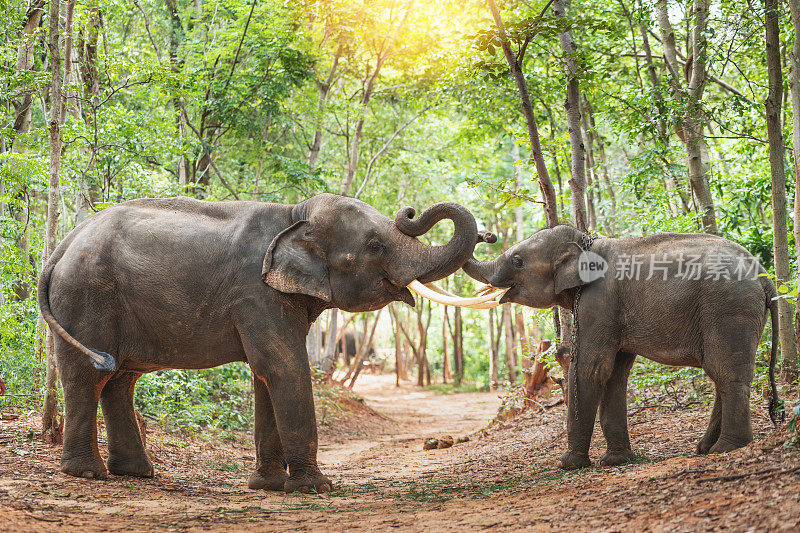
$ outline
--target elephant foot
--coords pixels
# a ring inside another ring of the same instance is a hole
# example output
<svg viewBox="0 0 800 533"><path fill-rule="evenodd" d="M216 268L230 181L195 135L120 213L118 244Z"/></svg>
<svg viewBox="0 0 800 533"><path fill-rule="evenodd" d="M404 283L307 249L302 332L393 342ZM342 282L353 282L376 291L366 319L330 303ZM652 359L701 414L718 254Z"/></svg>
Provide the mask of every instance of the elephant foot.
<svg viewBox="0 0 800 533"><path fill-rule="evenodd" d="M248 479L248 488L255 490L283 491L288 478L286 471L281 468L265 471L255 470Z"/></svg>
<svg viewBox="0 0 800 533"><path fill-rule="evenodd" d="M559 468L566 470L573 470L591 466L591 461L587 453L582 453L567 451L561 458L559 462Z"/></svg>
<svg viewBox="0 0 800 533"><path fill-rule="evenodd" d="M291 475L286 481L283 490L287 493L297 492L308 493L317 492L315 493L327 492L333 490L333 485L330 479L318 472L314 473L304 473L298 476Z"/></svg>
<svg viewBox="0 0 800 533"><path fill-rule="evenodd" d="M721 436L713 446L709 449L709 453L713 454L729 452L745 446L750 443L753 439L743 440L739 440L728 438Z"/></svg>
<svg viewBox="0 0 800 533"><path fill-rule="evenodd" d="M68 459L62 458L61 464L61 468L63 472L69 475L90 479L106 479L108 473L106 468L102 461L94 457L77 457Z"/></svg>
<svg viewBox="0 0 800 533"><path fill-rule="evenodd" d="M152 464L146 456L132 457L121 457L110 455L107 463L109 473L122 476L132 476L150 478L154 477L154 469Z"/></svg>
<svg viewBox="0 0 800 533"><path fill-rule="evenodd" d="M631 462L635 459L635 454L631 450L617 451L612 451L608 450L600 459L600 465L605 466L616 466Z"/></svg>
<svg viewBox="0 0 800 533"><path fill-rule="evenodd" d="M696 453L699 455L703 455L708 454L716 442L710 439L702 438L698 443L696 447Z"/></svg>

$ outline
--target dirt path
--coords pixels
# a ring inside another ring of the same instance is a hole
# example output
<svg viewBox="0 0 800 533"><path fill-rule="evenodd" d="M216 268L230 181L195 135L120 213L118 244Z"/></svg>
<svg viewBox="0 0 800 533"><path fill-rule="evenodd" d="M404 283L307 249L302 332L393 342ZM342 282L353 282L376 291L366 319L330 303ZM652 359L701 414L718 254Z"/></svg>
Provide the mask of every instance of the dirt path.
<svg viewBox="0 0 800 533"><path fill-rule="evenodd" d="M409 442L421 450L422 438L449 435L456 437L468 435L484 427L495 414L500 403L497 393L443 394L419 388L404 382L400 388L396 388L394 375L366 375L361 377L354 391L365 400L368 406L385 416L388 422L380 430L371 432L366 437L332 442L323 438L320 444L319 461L326 471L334 471L340 467L359 462L361 453L373 449L382 452L376 455L382 460L369 462L374 471L382 470L388 478L393 468L407 468L403 461L390 452L396 445L403 449Z"/></svg>
<svg viewBox="0 0 800 533"><path fill-rule="evenodd" d="M334 479L338 489L328 495L289 495L248 491L244 483L255 459L249 439L231 442L183 439L157 431L148 432L148 447L155 457L156 477L151 480L115 477L103 482L67 478L57 468L60 451L24 436L36 420L24 419L0 424L0 531L192 529L220 531L357 530L401 529L429 531L491 529L551 531L689 531L727 529L737 531L800 530L800 454L776 442L760 401L753 400L757 441L742 450L714 457L698 457L690 453L704 428L708 407L637 411L630 418L631 438L641 458L634 464L618 468L591 468L566 474L553 466L565 447L563 406L540 413L529 412L446 450L422 451L422 438L445 433L457 436L479 430L494 413L499 401L493 393L441 394L405 386L398 390L385 385L390 378L369 377L358 386L367 403L388 418L364 421L363 434L344 436L333 428L322 432L320 458L324 471ZM595 462L603 452L598 426L591 454Z"/></svg>

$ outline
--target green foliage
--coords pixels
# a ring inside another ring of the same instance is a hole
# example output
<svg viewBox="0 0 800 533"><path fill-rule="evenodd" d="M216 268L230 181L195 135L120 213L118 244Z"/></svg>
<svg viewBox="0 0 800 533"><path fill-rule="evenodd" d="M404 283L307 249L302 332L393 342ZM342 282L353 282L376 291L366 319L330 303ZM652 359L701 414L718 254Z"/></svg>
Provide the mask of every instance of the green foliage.
<svg viewBox="0 0 800 533"><path fill-rule="evenodd" d="M469 207L482 227L501 235L500 243L476 247L477 258L492 258L517 241L517 208L525 237L544 225L538 182L517 91L485 1L421 2L406 14L403 3L390 0L309 2L208 0L178 3L174 15L163 2L102 0L77 4L73 34L82 81L66 86L77 95L62 127L60 240L75 226L80 196L90 200L88 215L132 198L186 195L213 200L247 199L293 203L318 192L340 192L359 123L359 154L350 195L355 194L371 168L360 198L390 216L400 207L411 204L419 210L439 200L455 200ZM570 142L563 103L566 77L556 35L565 28L573 30L580 84L604 147L584 140L594 151L596 166L590 173L599 232L631 237L663 231L697 232L701 226L688 184L685 150L675 131L689 106L702 105L712 189L721 234L741 244L772 270L771 187L763 112L765 77L760 9L738 0L721 2L711 11L707 34L710 73L736 91L710 79L700 104L680 93L673 99L659 41L650 34L657 83L652 84L642 48L640 22L657 33L653 1L617 3L584 0L569 2L567 19L556 19L546 1L508 0L499 5L514 54L526 46L521 61L550 177L555 184L561 221L570 221ZM34 286L41 265L48 173L49 74L45 67L46 17L34 35L33 70L15 67L28 2L10 1L0 13L0 202L5 205L0 216L0 371L9 389L0 406L37 407L44 368L34 352L36 315L34 295L19 301L15 289ZM203 371L165 371L142 377L138 385L137 406L172 429L225 431L249 427L252 405L249 372L239 364ZM488 312L464 310L465 388L488 388ZM707 384L696 371L639 363L632 378L635 391L654 390L664 396L687 384L698 389L679 401L706 401ZM441 308L433 306L428 355L436 378L443 369ZM33 95L30 133L15 131L16 105L25 94ZM96 65L89 65L86 44L96 8L101 15ZM317 401L334 419L344 398L317 386ZM543 338L554 338L549 311L525 310L527 323L538 320ZM447 242L453 225L442 222L422 238L434 245ZM468 295L478 285L463 274L455 274L449 290ZM759 350L756 386L763 386L767 335ZM784 48L795 38L787 16L780 21ZM308 155L316 131L322 136L319 157L312 165ZM97 69L98 92L92 95L84 82L92 67ZM363 100L378 61L384 61L368 103ZM675 24L676 39L684 52L688 24ZM684 17L684 6L670 0L670 14ZM319 98L335 62L337 66L324 101ZM792 111L784 106L787 143ZM788 172L787 197L793 197L794 179ZM615 194L616 212L611 230L611 192ZM30 238L30 249L19 248L26 232ZM497 374L508 376L503 356ZM795 300L796 288L790 283L785 292ZM795 246L790 219L790 256ZM553 365L552 349L544 358Z"/></svg>
<svg viewBox="0 0 800 533"><path fill-rule="evenodd" d="M248 367L239 363L231 363L216 368L196 370L165 370L143 375L137 382L135 401L136 408L145 415L156 418L165 428L195 433L210 432L222 433L252 429L254 404L252 388L252 376Z"/></svg>
<svg viewBox="0 0 800 533"><path fill-rule="evenodd" d="M36 312L33 300L28 300L21 302L9 302L0 307L0 375L6 383L6 394L0 397L0 409L12 406L18 409L36 409L40 407L44 380L43 366L35 353L36 327Z"/></svg>

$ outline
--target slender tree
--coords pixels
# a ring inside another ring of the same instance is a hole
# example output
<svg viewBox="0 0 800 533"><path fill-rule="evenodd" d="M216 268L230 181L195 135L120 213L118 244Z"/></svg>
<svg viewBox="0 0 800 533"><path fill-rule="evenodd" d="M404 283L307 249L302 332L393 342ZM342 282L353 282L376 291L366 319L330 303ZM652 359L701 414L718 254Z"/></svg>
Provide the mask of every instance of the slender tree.
<svg viewBox="0 0 800 533"><path fill-rule="evenodd" d="M658 21L662 36L665 63L669 72L670 93L674 104L684 110L681 124L676 130L686 149L687 155L687 165L690 184L698 205L698 210L701 215L704 231L714 234L718 233L714 203L708 180L708 165L705 158L708 151L702 131L703 119L702 99L707 79L708 42L706 36L706 27L709 7L708 0L693 0L691 13L687 20L690 25L689 40L692 60L687 62L685 70L688 83L685 89L679 77L681 70L678 65L675 35L670 21L666 0L659 0L656 5Z"/></svg>
<svg viewBox="0 0 800 533"><path fill-rule="evenodd" d="M766 101L766 117L769 142L769 155L772 189L773 230L773 248L776 280L781 286L790 280L790 270L787 223L787 204L785 188L784 147L781 126L781 110L783 95L783 81L780 48L780 32L779 28L780 4L779 0L764 0L765 13L764 22L766 34L766 51L769 91ZM779 316L779 328L783 373L785 379L793 380L797 374L797 340L792 321L793 312L790 303L782 297L778 302Z"/></svg>
<svg viewBox="0 0 800 533"><path fill-rule="evenodd" d="M453 373L453 379L456 386L461 385L464 375L464 358L463 335L463 321L461 307L456 307L454 311L454 318L452 331L453 363L454 370Z"/></svg>
<svg viewBox="0 0 800 533"><path fill-rule="evenodd" d="M569 181L575 225L580 231L585 231L589 228L585 195L586 176L585 167L585 147L582 134L580 106L580 91L577 67L575 60L577 53L577 48L570 30L566 30L559 33L559 41L563 56L564 67L566 75L566 98L564 104L566 111L570 141L571 157L571 177ZM553 4L553 10L556 17L562 21L566 21L565 0L556 0Z"/></svg>
<svg viewBox="0 0 800 533"><path fill-rule="evenodd" d="M498 33L499 40L511 73L516 83L528 131L529 140L531 145L531 154L535 164L538 180L544 203L545 218L548 227L553 227L558 224L558 218L555 191L546 166L539 138L538 127L531 102L527 82L522 67L526 48L521 47L516 55L512 50L500 12L494 0L486 0L494 18Z"/></svg>
<svg viewBox="0 0 800 533"><path fill-rule="evenodd" d="M46 230L46 246L45 259L52 254L57 245L60 196L59 171L62 145L60 134L60 128L62 117L62 81L60 41L60 0L51 0L48 44L51 75L51 107L49 120L50 162ZM60 440L60 431L58 421L58 374L55 358L52 333L48 327L46 346L46 386L42 419L42 430L44 436L56 442ZM71 23L75 0L69 0L67 4L67 21ZM67 34L71 33L71 25L64 28Z"/></svg>
<svg viewBox="0 0 800 533"><path fill-rule="evenodd" d="M792 140L795 177L794 223L794 233L797 256L798 276L800 276L800 248L796 243L800 243L800 98L800 3L793 1L789 1L791 15L794 31L794 44L789 57L790 63L790 90L793 115L792 128ZM800 377L800 362L798 358L788 359L783 354L782 369L783 378L788 382L796 383ZM800 306L796 306L795 313L795 339L800 338ZM797 284L800 285L800 277Z"/></svg>
<svg viewBox="0 0 800 533"><path fill-rule="evenodd" d="M39 26L44 12L45 0L37 0L26 11L22 27L20 43L17 51L16 66L17 71L33 71L34 64L35 33ZM31 113L34 95L32 90L24 90L17 99L11 100L14 107L14 140L11 146L11 153L20 154L27 152L27 146L24 138L31 130ZM15 240L15 246L31 265L31 273L34 269L34 261L30 251L30 231L29 226L30 214L28 210L28 192L24 185L17 195L19 205L9 204L8 208L12 217L22 228ZM24 279L19 279L13 285L14 297L21 301L27 299L30 294L30 284Z"/></svg>
<svg viewBox="0 0 800 533"><path fill-rule="evenodd" d="M489 362L490 384L490 390L497 390L498 380L498 346L495 337L495 322L496 310L493 308L489 310L489 337L490 357Z"/></svg>
<svg viewBox="0 0 800 533"><path fill-rule="evenodd" d="M447 383L448 379L452 379L448 355L448 333L449 325L448 306L444 305L442 307L443 311L442 322L442 333L443 373L442 377L443 383Z"/></svg>

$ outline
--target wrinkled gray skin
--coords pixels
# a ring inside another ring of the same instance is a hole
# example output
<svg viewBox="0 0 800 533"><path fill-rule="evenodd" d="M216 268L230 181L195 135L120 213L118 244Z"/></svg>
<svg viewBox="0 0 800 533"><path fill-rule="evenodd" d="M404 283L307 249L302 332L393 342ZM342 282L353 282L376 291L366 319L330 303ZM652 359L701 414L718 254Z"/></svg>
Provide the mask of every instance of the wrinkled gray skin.
<svg viewBox="0 0 800 533"><path fill-rule="evenodd" d="M207 368L234 361L247 362L254 373L256 469L248 481L249 488L292 491L327 490L332 482L318 470L316 422L305 338L310 325L324 309L335 307L354 312L377 309L393 301L415 302L405 286L415 278L427 282L450 275L470 257L478 239L474 218L465 208L451 202L436 204L414 221L411 207L399 211L395 222L364 202L324 193L295 206L252 202L205 202L187 198L133 200L97 213L70 233L55 251L40 277L38 297L41 311L55 333L56 354L66 402L62 470L69 474L91 478L105 478L107 471L98 450L96 420L98 401L102 408L108 431L108 471L118 475L153 476L153 467L144 450L134 412L133 393L136 379L144 373L167 368ZM409 235L421 235L443 217L454 220L454 235L449 243L434 248ZM88 355L94 351L105 352L112 371L95 368ZM289 476L282 467L284 456L289 464Z"/></svg>
<svg viewBox="0 0 800 533"><path fill-rule="evenodd" d="M578 307L577 356L566 372L568 379L568 450L560 460L562 469L573 469L591 465L588 452L597 410L608 448L600 464L617 465L633 459L627 424L626 385L636 354L666 365L702 367L715 384L716 398L707 430L697 446L697 453L725 452L748 444L752 439L749 400L756 351L768 314L772 309L773 345L771 376L774 372L777 329L774 285L766 278L733 281L702 279L695 282L676 278L678 256L700 255L705 279L710 254L752 257L744 248L726 239L710 235L665 233L639 238L604 238L596 240L590 250L602 256L613 268L620 254L645 254L642 281L616 280L613 269L602 279L585 284L577 271L583 233L567 225L539 231L488 263L471 259L463 268L474 279L500 287L511 287L500 301L518 303L539 309L558 305L571 310L578 287L582 287ZM659 270L648 281L650 254L661 259L664 253L671 262L666 281ZM773 380L773 399L777 397Z"/></svg>

